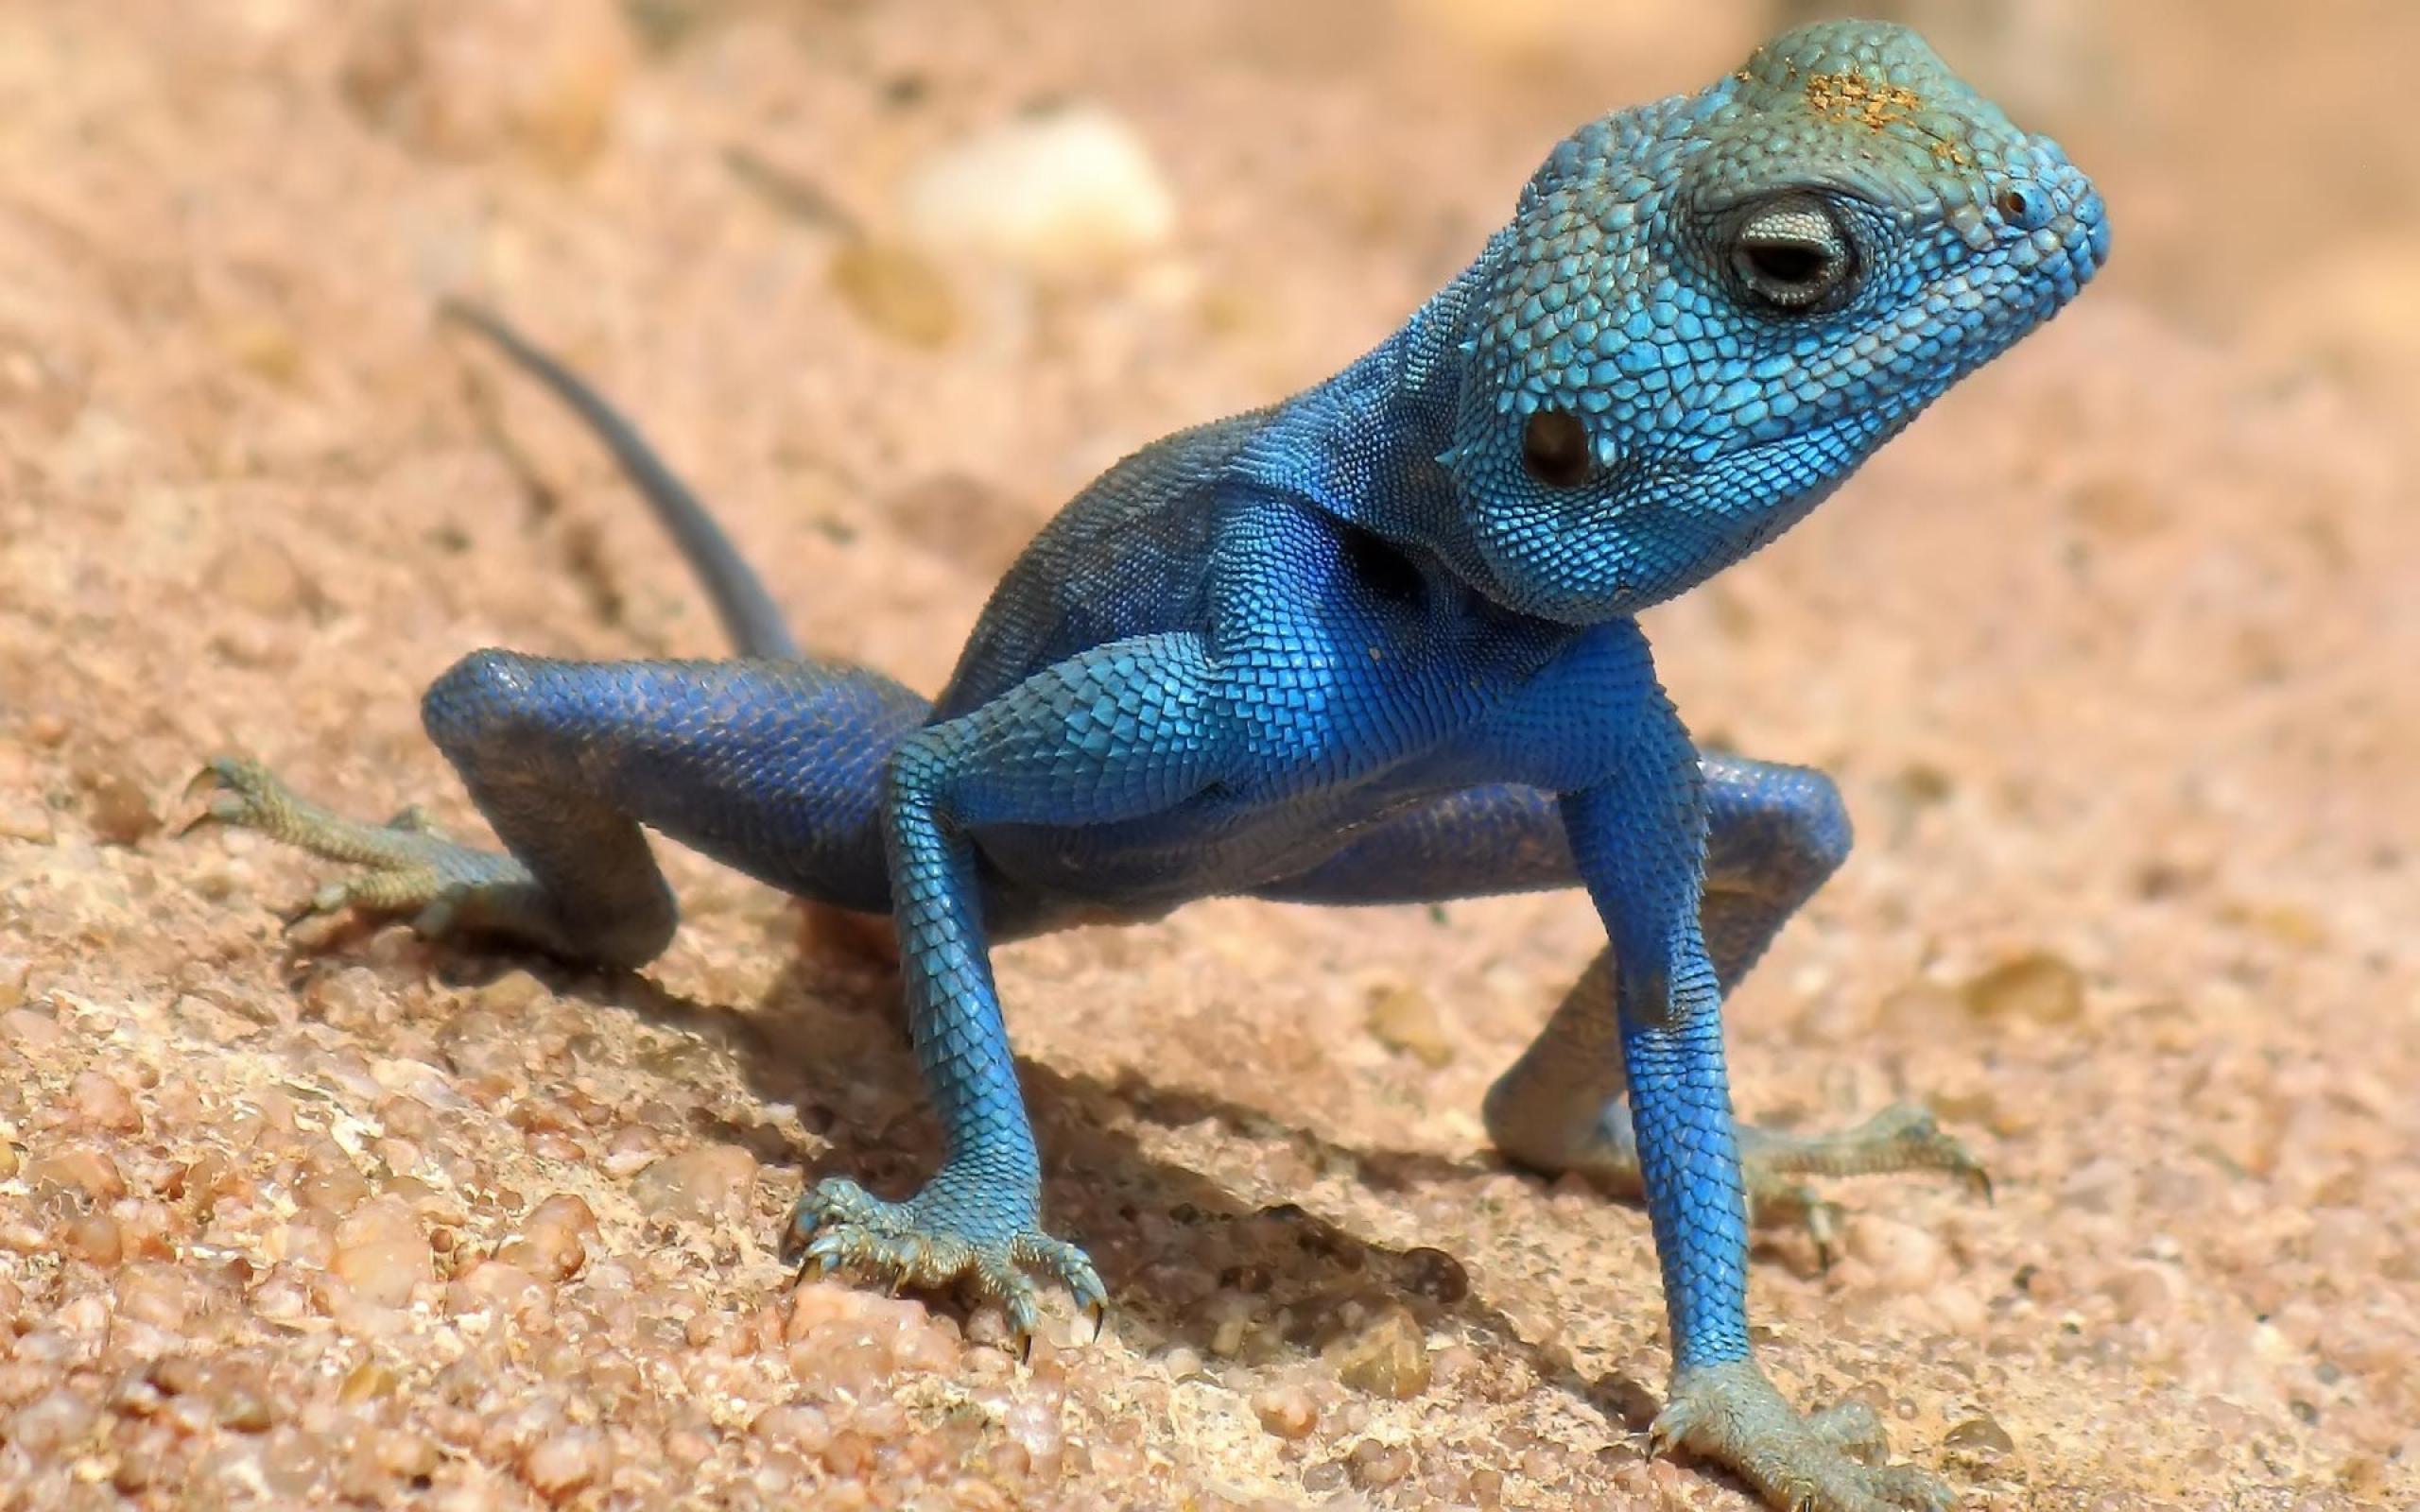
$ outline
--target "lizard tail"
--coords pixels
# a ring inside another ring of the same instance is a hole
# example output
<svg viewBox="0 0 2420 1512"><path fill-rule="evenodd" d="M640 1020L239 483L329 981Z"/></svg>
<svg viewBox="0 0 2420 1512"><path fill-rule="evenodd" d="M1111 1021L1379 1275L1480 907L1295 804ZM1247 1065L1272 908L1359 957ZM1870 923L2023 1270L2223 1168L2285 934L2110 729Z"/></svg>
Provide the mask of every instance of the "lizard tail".
<svg viewBox="0 0 2420 1512"><path fill-rule="evenodd" d="M492 311L461 300L446 299L438 313L481 335L518 367L561 398L611 452L621 470L672 536L683 556L698 575L729 638L741 657L797 661L802 654L780 611L762 582L693 491L671 471L631 423L582 379L528 341Z"/></svg>

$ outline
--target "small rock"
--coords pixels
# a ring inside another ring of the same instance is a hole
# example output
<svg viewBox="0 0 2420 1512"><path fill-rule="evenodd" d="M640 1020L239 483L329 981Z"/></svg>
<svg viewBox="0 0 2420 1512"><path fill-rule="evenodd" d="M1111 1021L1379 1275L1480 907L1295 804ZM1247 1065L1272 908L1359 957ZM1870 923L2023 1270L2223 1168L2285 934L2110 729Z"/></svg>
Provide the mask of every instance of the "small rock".
<svg viewBox="0 0 2420 1512"><path fill-rule="evenodd" d="M87 799L87 816L96 838L107 844L133 845L159 829L160 819L152 805L148 781L118 752L97 753L78 764L75 776Z"/></svg>
<svg viewBox="0 0 2420 1512"><path fill-rule="evenodd" d="M603 1478L611 1463L607 1445L601 1435L586 1430L572 1427L548 1435L530 1447L522 1463L523 1476L533 1488L549 1500L560 1500Z"/></svg>
<svg viewBox="0 0 2420 1512"><path fill-rule="evenodd" d="M2015 1452L2014 1441L2005 1429L1988 1415L1979 1415L1956 1424L1944 1435L1943 1444L1945 1449L1960 1453L1986 1459L1996 1459Z"/></svg>
<svg viewBox="0 0 2420 1512"><path fill-rule="evenodd" d="M1409 1400L1425 1392L1430 1384L1431 1371L1425 1335L1413 1315L1399 1302L1384 1306L1367 1326L1338 1348L1335 1357L1339 1379L1353 1389L1392 1400Z"/></svg>
<svg viewBox="0 0 2420 1512"><path fill-rule="evenodd" d="M1374 988L1368 998L1366 1023L1373 1036L1394 1051L1409 1054L1434 1070L1451 1062L1456 1051L1447 1038L1435 1003L1421 988L1392 982Z"/></svg>
<svg viewBox="0 0 2420 1512"><path fill-rule="evenodd" d="M620 7L612 0L389 0L380 7L362 7L339 76L346 98L364 119L433 157L475 158L516 146L559 171L571 171L589 162L604 145L635 53Z"/></svg>
<svg viewBox="0 0 2420 1512"><path fill-rule="evenodd" d="M221 1425L236 1432L251 1434L266 1433L275 1423L275 1416L267 1393L259 1383L247 1377L231 1375L223 1378L216 1376L210 1378L205 1389L211 1394L217 1419Z"/></svg>
<svg viewBox="0 0 2420 1512"><path fill-rule="evenodd" d="M514 968L481 985L469 995L468 1004L471 1008L510 1020L526 1016L551 995L545 984L526 969Z"/></svg>
<svg viewBox="0 0 2420 1512"><path fill-rule="evenodd" d="M216 596L268 618L290 618L302 612L318 595L285 549L271 541L252 539L235 542L221 553L207 572L206 586Z"/></svg>
<svg viewBox="0 0 2420 1512"><path fill-rule="evenodd" d="M502 1261L485 1261L455 1279L446 1288L445 1306L448 1313L456 1315L499 1309L516 1316L531 1316L550 1307L552 1294L527 1271Z"/></svg>
<svg viewBox="0 0 2420 1512"><path fill-rule="evenodd" d="M759 1413L750 1425L750 1435L769 1444L804 1455L818 1455L831 1440L834 1432L828 1415L817 1406L785 1403Z"/></svg>
<svg viewBox="0 0 2420 1512"><path fill-rule="evenodd" d="M1318 1424L1317 1402L1306 1389L1298 1384L1268 1388L1253 1394L1250 1405L1265 1431L1281 1439L1297 1440L1307 1436Z"/></svg>
<svg viewBox="0 0 2420 1512"><path fill-rule="evenodd" d="M371 1438L372 1453L375 1463L389 1474L407 1482L423 1481L431 1476L438 1467L440 1456L436 1443L424 1435L405 1429L388 1428L377 1430Z"/></svg>
<svg viewBox="0 0 2420 1512"><path fill-rule="evenodd" d="M60 1151L35 1160L31 1175L36 1189L47 1186L78 1192L95 1204L113 1202L127 1194L126 1182L116 1163L106 1153L79 1147Z"/></svg>
<svg viewBox="0 0 2420 1512"><path fill-rule="evenodd" d="M124 1243L120 1226L105 1211L70 1216L61 1227L61 1242L68 1251L91 1263L105 1267L115 1267L123 1258Z"/></svg>
<svg viewBox="0 0 2420 1512"><path fill-rule="evenodd" d="M51 844L56 838L56 829L49 811L35 799L27 795L9 793L0 795L0 838L20 840L43 845Z"/></svg>
<svg viewBox="0 0 2420 1512"><path fill-rule="evenodd" d="M903 214L915 235L931 247L979 250L1029 272L1058 273L1103 266L1155 249L1167 241L1175 225L1176 198L1142 141L1122 119L1098 107L1071 106L1012 121L959 141L921 165L903 185Z"/></svg>
<svg viewBox="0 0 2420 1512"><path fill-rule="evenodd" d="M661 1154L661 1143L654 1131L639 1125L628 1125L616 1130L608 1143L599 1165L607 1174L616 1179L627 1180L651 1165Z"/></svg>
<svg viewBox="0 0 2420 1512"><path fill-rule="evenodd" d="M571 1278L587 1263L586 1242L596 1237L598 1230L596 1217L583 1199L563 1194L543 1201L525 1223L522 1240L507 1245L497 1257L524 1266L534 1275L560 1280ZM516 1254L515 1250L527 1250L527 1256Z"/></svg>
<svg viewBox="0 0 2420 1512"><path fill-rule="evenodd" d="M55 1050L64 1040L64 1033L52 1014L36 1007L18 1007L0 1014L0 1040L15 1043L28 1052L40 1053Z"/></svg>
<svg viewBox="0 0 2420 1512"><path fill-rule="evenodd" d="M2107 1288L2120 1319L2129 1323L2153 1323L2172 1314L2184 1301L2187 1290L2184 1280L2173 1267L2147 1263L2129 1265L2110 1280Z"/></svg>
<svg viewBox="0 0 2420 1512"><path fill-rule="evenodd" d="M140 1133L145 1124L130 1091L116 1080L97 1071L87 1071L77 1075L69 1087L69 1105L78 1128L83 1131L104 1131L126 1134Z"/></svg>
<svg viewBox="0 0 2420 1512"><path fill-rule="evenodd" d="M922 254L909 248L873 240L852 239L836 252L827 270L832 286L848 307L874 330L907 346L929 350L945 346L959 327L957 306L946 279Z"/></svg>
<svg viewBox="0 0 2420 1512"><path fill-rule="evenodd" d="M337 1225L329 1270L347 1283L357 1301L392 1308L408 1302L414 1286L432 1276L431 1251L426 1237L407 1206L391 1196L367 1202Z"/></svg>
<svg viewBox="0 0 2420 1512"><path fill-rule="evenodd" d="M751 1198L758 1163L752 1154L736 1145L708 1145L669 1156L646 1168L631 1183L631 1198L651 1216L706 1218L740 1211Z"/></svg>
<svg viewBox="0 0 2420 1512"><path fill-rule="evenodd" d="M1965 985L1962 995L1969 1011L1985 1020L2019 1019L2045 1024L2069 1024L2083 1017L2084 990L2082 975L2074 966L2054 954L2037 951L2019 955L1979 974Z"/></svg>
<svg viewBox="0 0 2420 1512"><path fill-rule="evenodd" d="M1913 1295L1932 1290L1944 1274L1946 1257L1943 1244L1921 1227L1872 1214L1860 1214L1853 1222L1849 1236L1849 1252L1872 1269L1877 1289L1900 1295Z"/></svg>
<svg viewBox="0 0 2420 1512"><path fill-rule="evenodd" d="M1448 1307L1459 1303L1469 1295L1470 1284L1467 1271L1456 1258L1442 1250L1425 1246L1412 1248L1401 1257L1399 1278L1403 1290Z"/></svg>
<svg viewBox="0 0 2420 1512"><path fill-rule="evenodd" d="M374 1361L365 1360L348 1374L337 1389L337 1401L344 1405L355 1405L392 1397L399 1383L392 1370Z"/></svg>
<svg viewBox="0 0 2420 1512"><path fill-rule="evenodd" d="M1414 1468L1410 1452L1400 1446L1382 1444L1374 1440L1362 1440L1347 1455L1347 1471L1357 1486L1374 1489L1391 1486L1402 1480Z"/></svg>
<svg viewBox="0 0 2420 1512"><path fill-rule="evenodd" d="M100 1410L81 1394L65 1387L58 1387L21 1406L8 1421L6 1437L9 1442L40 1461L58 1456L86 1438L98 1423Z"/></svg>

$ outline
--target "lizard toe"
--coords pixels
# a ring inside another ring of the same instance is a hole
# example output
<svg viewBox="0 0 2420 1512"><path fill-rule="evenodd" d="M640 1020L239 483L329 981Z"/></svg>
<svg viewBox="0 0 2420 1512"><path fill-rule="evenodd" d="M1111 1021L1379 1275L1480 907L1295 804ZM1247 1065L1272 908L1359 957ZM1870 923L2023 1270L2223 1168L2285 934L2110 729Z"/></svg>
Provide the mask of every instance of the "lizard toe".
<svg viewBox="0 0 2420 1512"><path fill-rule="evenodd" d="M999 1304L1015 1339L1028 1342L1040 1324L1040 1293L1035 1277L1065 1288L1079 1306L1098 1318L1107 1304L1106 1290L1090 1260L1080 1247L1044 1232L1031 1215L1005 1219L989 1215L1009 1206L969 1201L939 1179L923 1194L904 1202L883 1201L845 1177L821 1181L799 1200L782 1235L781 1257L807 1277L846 1269L893 1289L934 1290L957 1284L977 1299Z"/></svg>
<svg viewBox="0 0 2420 1512"><path fill-rule="evenodd" d="M1805 1417L1789 1406L1751 1362L1738 1361L1677 1372L1667 1405L1650 1429L1652 1445L1658 1454L1684 1451L1729 1469L1754 1486L1770 1504L1798 1512L1950 1512L1956 1498L1941 1479L1914 1466L1883 1463L1887 1450L1876 1417L1861 1404L1845 1403Z"/></svg>

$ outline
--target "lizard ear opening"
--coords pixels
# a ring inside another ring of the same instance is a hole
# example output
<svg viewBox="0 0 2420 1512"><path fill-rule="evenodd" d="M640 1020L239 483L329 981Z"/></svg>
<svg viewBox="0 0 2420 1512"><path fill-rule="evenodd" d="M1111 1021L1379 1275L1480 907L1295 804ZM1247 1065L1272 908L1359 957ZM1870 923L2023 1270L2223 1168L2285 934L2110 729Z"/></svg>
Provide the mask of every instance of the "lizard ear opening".
<svg viewBox="0 0 2420 1512"><path fill-rule="evenodd" d="M1591 445L1584 424L1568 410L1542 409L1530 415L1523 429L1521 453L1524 469L1533 480L1552 488L1572 488L1587 480L1593 467Z"/></svg>

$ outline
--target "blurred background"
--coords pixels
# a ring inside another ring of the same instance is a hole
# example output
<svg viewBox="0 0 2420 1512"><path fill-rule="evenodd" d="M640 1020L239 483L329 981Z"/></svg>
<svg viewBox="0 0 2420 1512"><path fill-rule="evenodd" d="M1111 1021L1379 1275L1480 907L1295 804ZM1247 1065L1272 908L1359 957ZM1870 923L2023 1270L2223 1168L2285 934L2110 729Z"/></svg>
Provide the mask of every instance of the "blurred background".
<svg viewBox="0 0 2420 1512"><path fill-rule="evenodd" d="M1644 1217L1490 1157L1478 1100L1603 936L1576 896L1345 915L1213 902L1147 929L1081 932L1002 950L999 974L1046 1150L1053 1220L1098 1259L1118 1307L1109 1338L1015 1362L980 1314L786 1281L769 1242L804 1178L838 1171L905 1193L934 1157L888 980L819 943L775 896L666 846L686 927L639 985L424 946L400 928L298 950L276 918L331 869L243 836L175 838L181 783L207 752L243 749L346 812L479 822L417 722L419 690L475 645L596 658L720 652L712 615L588 437L431 313L451 293L487 301L614 397L717 507L810 646L936 688L995 576L1043 519L1108 462L1162 433L1315 383L1378 340L1478 249L1549 146L1586 118L1716 79L1765 35L1835 8L1773 0L0 0L0 1505L382 1503L432 1486L444 1504L830 1506L1532 1506L1744 1512L1737 1487L1641 1452L1668 1356ZM1836 1265L1789 1232L1760 1245L1751 1284L1767 1359L1795 1399L1872 1398L1898 1443L1995 1512L2301 1512L2419 1503L2420 1341L2420 512L2412 507L2420 370L2420 7L2408 0L1869 0L2097 178L2114 223L2114 260L2070 313L1960 387L1789 538L1652 618L1659 667L1699 735L1839 777L1860 845L1742 989L1729 1022L1741 1108L1829 1127L1924 1096L1994 1170L1995 1206L1915 1180L1860 1183Z"/></svg>

